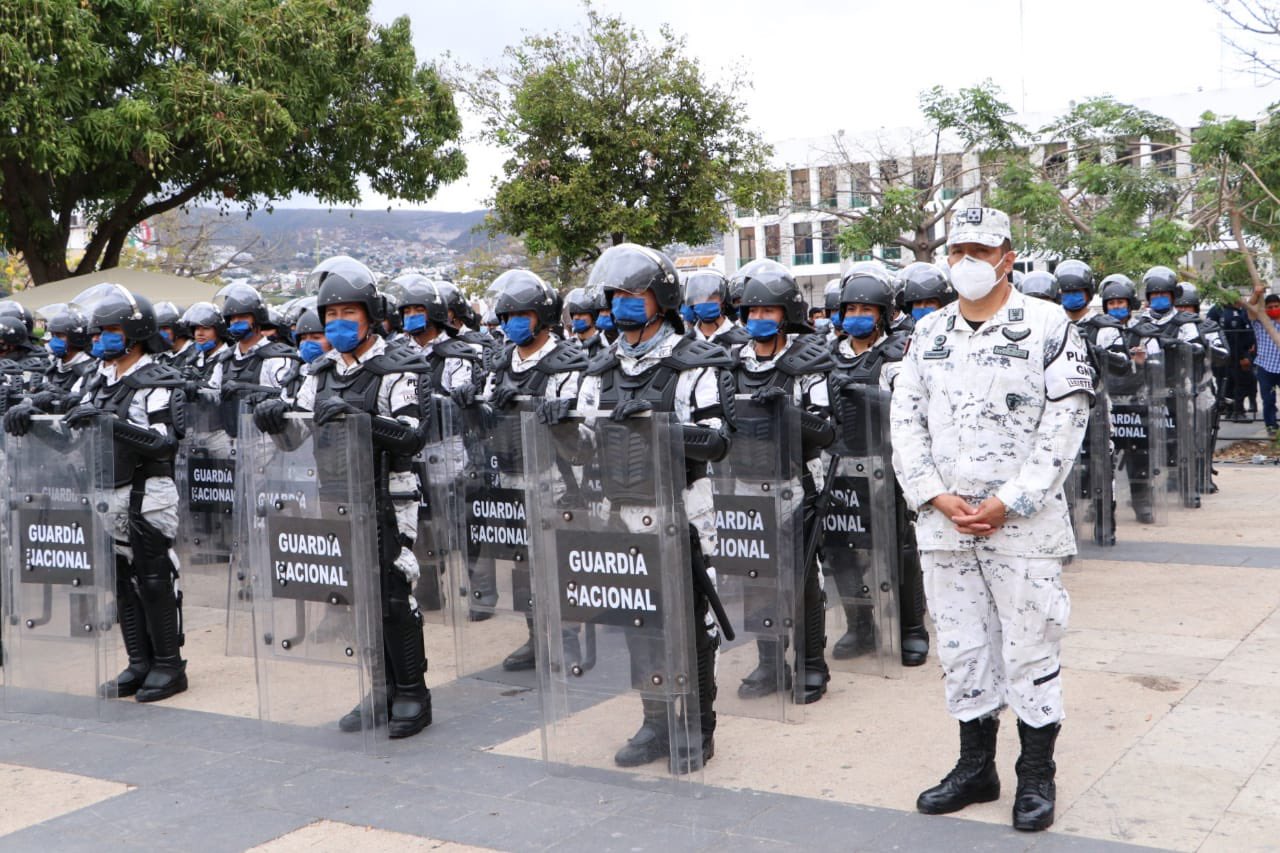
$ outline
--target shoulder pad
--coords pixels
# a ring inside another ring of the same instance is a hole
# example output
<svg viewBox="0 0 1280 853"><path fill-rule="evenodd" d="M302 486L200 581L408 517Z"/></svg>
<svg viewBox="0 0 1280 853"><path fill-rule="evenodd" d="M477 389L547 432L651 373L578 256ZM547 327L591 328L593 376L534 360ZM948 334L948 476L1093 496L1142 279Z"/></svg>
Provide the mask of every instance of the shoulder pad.
<svg viewBox="0 0 1280 853"><path fill-rule="evenodd" d="M1090 316L1084 320L1084 324L1092 326L1096 328L1121 328L1123 324L1118 320L1108 314L1103 313Z"/></svg>
<svg viewBox="0 0 1280 853"><path fill-rule="evenodd" d="M1217 321L1205 318L1201 318L1199 323L1202 334L1207 334L1221 331L1221 326Z"/></svg>
<svg viewBox="0 0 1280 853"><path fill-rule="evenodd" d="M585 352L577 346L561 341L552 352L543 358L535 365L538 371L552 375L585 370L588 366L589 360Z"/></svg>
<svg viewBox="0 0 1280 853"><path fill-rule="evenodd" d="M336 361L326 358L319 358L311 364L309 375L315 376L331 370L336 367Z"/></svg>
<svg viewBox="0 0 1280 853"><path fill-rule="evenodd" d="M140 370L125 378L128 385L135 388L184 387L186 383L186 379L182 373L171 365L153 361Z"/></svg>
<svg viewBox="0 0 1280 853"><path fill-rule="evenodd" d="M432 349L432 354L447 358L456 358L471 362L480 361L482 355L461 339L451 338L437 339Z"/></svg>
<svg viewBox="0 0 1280 853"><path fill-rule="evenodd" d="M819 335L800 335L777 362L777 369L788 375L795 376L829 372L835 365L826 340Z"/></svg>
<svg viewBox="0 0 1280 853"><path fill-rule="evenodd" d="M911 333L906 331L896 331L887 336L876 349L880 351L884 360L888 362L895 362L900 361L905 357L910 341Z"/></svg>
<svg viewBox="0 0 1280 853"><path fill-rule="evenodd" d="M750 340L750 335L740 326L732 325L727 331L717 336L714 342L726 347L745 343Z"/></svg>
<svg viewBox="0 0 1280 853"><path fill-rule="evenodd" d="M733 366L733 359L725 348L714 342L706 342L693 338L682 338L670 354L662 360L663 364L679 371L708 367L726 368Z"/></svg>
<svg viewBox="0 0 1280 853"><path fill-rule="evenodd" d="M295 349L285 344L276 341L272 341L265 345L258 351L258 355L263 359L276 358L282 358L300 362L301 358Z"/></svg>
<svg viewBox="0 0 1280 853"><path fill-rule="evenodd" d="M619 360L615 348L606 348L597 353L589 362L586 371L587 375L597 376L608 372L619 364Z"/></svg>
<svg viewBox="0 0 1280 853"><path fill-rule="evenodd" d="M1142 320L1126 330L1139 337L1159 337L1162 333L1162 328L1149 320Z"/></svg>
<svg viewBox="0 0 1280 853"><path fill-rule="evenodd" d="M497 349L497 343L491 335L475 330L467 330L456 337L465 342L473 344L477 344L487 349Z"/></svg>
<svg viewBox="0 0 1280 853"><path fill-rule="evenodd" d="M379 356L365 363L363 368L376 375L383 376L395 373L429 373L433 370L431 363L425 356L405 349L394 348L386 350Z"/></svg>

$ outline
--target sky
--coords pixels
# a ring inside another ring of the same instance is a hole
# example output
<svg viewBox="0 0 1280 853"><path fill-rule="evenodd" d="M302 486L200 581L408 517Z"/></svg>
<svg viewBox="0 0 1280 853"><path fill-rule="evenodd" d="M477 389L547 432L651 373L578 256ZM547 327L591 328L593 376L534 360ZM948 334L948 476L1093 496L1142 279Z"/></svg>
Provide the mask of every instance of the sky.
<svg viewBox="0 0 1280 853"><path fill-rule="evenodd" d="M991 78L1018 112L1060 114L1070 101L1105 94L1124 100L1205 90L1263 85L1221 38L1230 29L1206 0L829 0L788 4L753 0L711 3L695 0L597 0L596 7L653 34L664 22L687 38L688 47L708 75L719 77L735 66L747 69L753 85L745 94L747 124L773 140L919 125L918 93L937 84L952 90ZM439 61L447 54L470 66L500 63L503 50L524 35L580 27L586 15L576 0L473 0L467 3L412 0L374 0L371 15L384 24L402 15L410 16L419 62ZM469 176L443 188L425 209L456 211L483 208L504 155L474 139L479 120L463 110ZM385 208L389 202L370 193L361 207Z"/></svg>

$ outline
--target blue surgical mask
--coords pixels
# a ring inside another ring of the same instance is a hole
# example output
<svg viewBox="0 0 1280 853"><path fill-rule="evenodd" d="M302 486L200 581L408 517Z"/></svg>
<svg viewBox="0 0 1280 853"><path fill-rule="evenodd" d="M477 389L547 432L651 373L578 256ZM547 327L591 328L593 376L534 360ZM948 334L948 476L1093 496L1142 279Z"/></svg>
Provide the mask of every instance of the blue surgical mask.
<svg viewBox="0 0 1280 853"><path fill-rule="evenodd" d="M427 318L425 314L406 314L403 318L403 327L405 332L411 334L417 334L425 330L427 323Z"/></svg>
<svg viewBox="0 0 1280 853"><path fill-rule="evenodd" d="M502 326L505 336L518 346L526 345L534 339L534 333L530 318L523 316L512 316Z"/></svg>
<svg viewBox="0 0 1280 853"><path fill-rule="evenodd" d="M777 320L760 318L753 318L748 320L746 326L746 330L753 339L761 341L769 340L777 336L780 331L780 325Z"/></svg>
<svg viewBox="0 0 1280 853"><path fill-rule="evenodd" d="M241 340L249 336L252 331L252 325L249 321L242 320L231 323L228 327L228 332L233 339L237 340Z"/></svg>
<svg viewBox="0 0 1280 853"><path fill-rule="evenodd" d="M1061 295L1061 304L1064 309L1071 311L1077 311L1082 309L1086 306L1088 301L1086 293L1083 291L1075 290L1066 292Z"/></svg>
<svg viewBox="0 0 1280 853"><path fill-rule="evenodd" d="M125 338L121 333L107 332L102 332L94 347L99 348L102 353L97 357L107 360L119 357L126 352Z"/></svg>
<svg viewBox="0 0 1280 853"><path fill-rule="evenodd" d="M687 323L692 324L696 322L696 314L694 308L688 305L681 305L681 318Z"/></svg>
<svg viewBox="0 0 1280 853"><path fill-rule="evenodd" d="M815 320L814 325L816 331L821 334L824 334L829 332L832 326L832 321L828 318L823 317Z"/></svg>
<svg viewBox="0 0 1280 853"><path fill-rule="evenodd" d="M869 337L875 330L877 321L875 317L867 315L846 315L842 322L842 327L846 334L859 339Z"/></svg>
<svg viewBox="0 0 1280 853"><path fill-rule="evenodd" d="M699 321L709 323L717 321L722 315L722 310L720 302L705 302L694 305L693 309Z"/></svg>
<svg viewBox="0 0 1280 853"><path fill-rule="evenodd" d="M341 353L349 353L355 350L362 341L359 334L359 323L355 321L342 319L329 320L325 327L325 335L330 344Z"/></svg>
<svg viewBox="0 0 1280 853"><path fill-rule="evenodd" d="M320 342L313 340L308 340L302 342L299 348L299 354L303 361L309 364L313 362L324 354L325 350Z"/></svg>
<svg viewBox="0 0 1280 853"><path fill-rule="evenodd" d="M215 349L218 344L218 340L214 339L203 342L196 342L196 348L203 353L208 353Z"/></svg>
<svg viewBox="0 0 1280 853"><path fill-rule="evenodd" d="M172 332L168 330L162 329L159 333L161 337L165 340L166 344L172 346L173 342L173 337Z"/></svg>
<svg viewBox="0 0 1280 853"><path fill-rule="evenodd" d="M65 339L54 337L47 344L49 351L56 357L61 358L65 356L67 352L67 343Z"/></svg>
<svg viewBox="0 0 1280 853"><path fill-rule="evenodd" d="M645 299L641 297L615 296L612 301L612 308L611 313L614 323L621 329L641 329L648 325L650 318L647 311Z"/></svg>
<svg viewBox="0 0 1280 853"><path fill-rule="evenodd" d="M601 331L607 332L615 330L615 325L611 316L611 315L603 313L597 316L596 324L597 328Z"/></svg>
<svg viewBox="0 0 1280 853"><path fill-rule="evenodd" d="M1119 321L1124 322L1128 320L1130 316L1130 309L1127 307L1114 307L1107 310L1108 314Z"/></svg>
<svg viewBox="0 0 1280 853"><path fill-rule="evenodd" d="M576 318L572 320L572 328L574 332L580 334L588 331L590 324L586 319L580 318Z"/></svg>
<svg viewBox="0 0 1280 853"><path fill-rule="evenodd" d="M1159 313L1163 313L1169 310L1172 306L1172 299L1167 295L1162 294L1151 297L1150 302L1150 307L1153 312Z"/></svg>
<svg viewBox="0 0 1280 853"><path fill-rule="evenodd" d="M938 309L931 307L915 307L911 309L911 314L913 321L918 322L926 316Z"/></svg>

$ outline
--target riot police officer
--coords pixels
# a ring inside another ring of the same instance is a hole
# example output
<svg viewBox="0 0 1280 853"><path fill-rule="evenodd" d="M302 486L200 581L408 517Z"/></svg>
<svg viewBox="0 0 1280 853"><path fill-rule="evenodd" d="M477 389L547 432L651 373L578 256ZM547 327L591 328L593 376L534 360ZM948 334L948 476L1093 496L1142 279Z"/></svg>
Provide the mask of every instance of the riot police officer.
<svg viewBox="0 0 1280 853"><path fill-rule="evenodd" d="M64 413L71 399L72 390L79 384L97 367L97 363L90 355L88 351L92 344L89 331L90 321L79 308L70 305L62 307L47 320L47 330L50 335L48 347L54 358L54 362L44 374L38 397L45 395L49 397L48 402L37 402L37 406L44 411L55 414Z"/></svg>
<svg viewBox="0 0 1280 853"><path fill-rule="evenodd" d="M193 349L183 368L194 378L203 383L211 381L215 368L228 351L226 344L229 339L226 323L217 307L209 302L196 302L183 313L182 322L192 331ZM211 392L216 399L217 392Z"/></svg>
<svg viewBox="0 0 1280 853"><path fill-rule="evenodd" d="M479 347L465 342L458 337L458 331L450 322L446 296L438 282L416 274L409 274L395 279L400 288L400 325L404 332L401 344L430 362L429 387L423 392L448 395L459 389L471 388L472 395L483 352Z"/></svg>
<svg viewBox="0 0 1280 853"><path fill-rule="evenodd" d="M160 354L160 359L181 368L190 356L194 348L189 328L182 322L180 309L172 301L163 301L154 306L158 325L161 335L169 346L169 351Z"/></svg>
<svg viewBox="0 0 1280 853"><path fill-rule="evenodd" d="M730 321L725 308L729 292L729 283L722 274L713 270L701 270L690 275L685 282L683 302L686 308L693 312L690 333L702 341L715 343L730 349L747 342L751 338L744 329Z"/></svg>
<svg viewBox="0 0 1280 853"><path fill-rule="evenodd" d="M319 426L346 415L364 413L372 417L372 437L377 483L377 536L381 586L384 651L388 663L389 735L393 738L409 737L431 724L431 698L423 677L427 666L421 616L411 591L420 571L411 547L417 531L417 480L412 468L412 457L421 449L419 377L430 369L424 359L414 353L390 349L379 333L384 304L372 273L361 263L345 257L324 262L311 273L317 289L317 308L325 319L325 334L333 349L312 363L293 407L311 413ZM255 426L274 435L285 431L288 403L278 398L259 403L254 410ZM339 722L343 731L359 731L364 727L359 704Z"/></svg>
<svg viewBox="0 0 1280 853"><path fill-rule="evenodd" d="M602 296L597 292L582 288L573 288L565 298L565 305L570 323L570 331L583 350L589 360L596 357L606 344L605 339L596 324L603 301Z"/></svg>
<svg viewBox="0 0 1280 853"><path fill-rule="evenodd" d="M111 428L115 487L109 499L115 545L118 619L129 663L105 692L146 702L163 700L188 689L186 665L179 652L183 642L180 595L175 584L178 574L171 552L178 526L178 497L172 462L184 429L185 401L181 374L154 358L168 347L159 335L151 302L117 284L100 285L78 296L75 303L90 310L93 347L102 361L102 368L83 383L78 403L65 415L65 423L74 430L104 418ZM25 434L36 407L26 404L5 421L6 430L15 434Z"/></svg>
<svg viewBox="0 0 1280 853"><path fill-rule="evenodd" d="M1020 281L1018 288L1024 295L1050 302L1058 302L1059 296L1059 282L1054 273L1040 270L1035 270L1025 274Z"/></svg>
<svg viewBox="0 0 1280 853"><path fill-rule="evenodd" d="M241 402L251 406L264 399L278 396L293 373L298 360L297 352L286 344L272 340L264 334L265 326L272 325L267 308L258 291L244 284L233 284L223 288L215 297L214 304L219 306L228 334L235 342L234 347L216 363L208 380L209 386L219 394L223 429L232 439L236 437Z"/></svg>
<svg viewBox="0 0 1280 853"><path fill-rule="evenodd" d="M828 381L832 400L832 410L846 439L833 452L863 446L868 454L891 454L890 435L858 435L859 429L871 422L857 408L859 401L873 398L848 393L858 386L874 386L890 392L911 338L909 332L891 330L891 319L897 297L893 285L877 275L852 273L844 277L840 297L839 319L845 335L833 348L834 367ZM895 484L893 513L896 542L870 544L897 564L902 664L909 667L926 663L930 637L924 623L925 601L920 562L915 538L914 513L907 508L900 489ZM865 607L845 606L847 632L833 645L833 658L846 659L864 654L876 646L873 614ZM868 567L855 564L863 558L856 551L850 552L834 543L824 551L831 567L843 603L857 598L857 590L865 586Z"/></svg>
<svg viewBox="0 0 1280 853"><path fill-rule="evenodd" d="M909 315L913 323L918 323L928 314L949 304L956 300L956 294L950 282L948 273L936 265L925 262L915 262L903 269L899 276L902 286L900 298L903 314Z"/></svg>

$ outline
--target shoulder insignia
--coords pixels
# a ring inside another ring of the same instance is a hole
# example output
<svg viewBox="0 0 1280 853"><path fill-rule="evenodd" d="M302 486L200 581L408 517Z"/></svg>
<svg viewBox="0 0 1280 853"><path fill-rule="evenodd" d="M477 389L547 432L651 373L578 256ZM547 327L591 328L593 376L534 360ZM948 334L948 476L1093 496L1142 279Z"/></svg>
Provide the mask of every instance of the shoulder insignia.
<svg viewBox="0 0 1280 853"><path fill-rule="evenodd" d="M1009 308L1007 312L1007 317L1010 322L1022 322L1024 318L1024 309L1020 307L1016 307L1014 308Z"/></svg>
<svg viewBox="0 0 1280 853"><path fill-rule="evenodd" d="M1031 330L1026 328L1022 329L1001 328L1002 335L1011 342L1018 342L1023 340L1031 334Z"/></svg>

